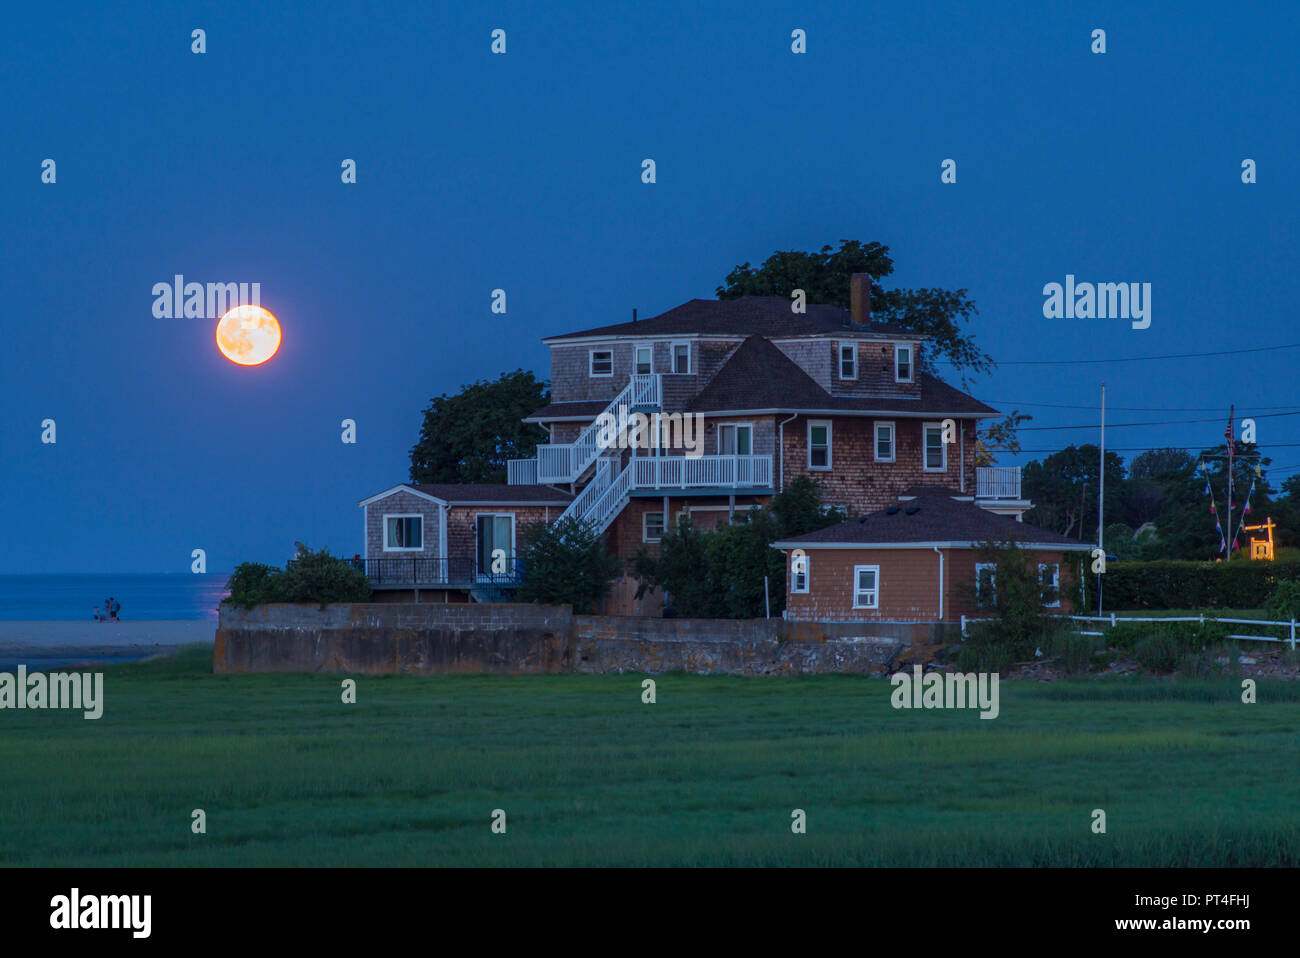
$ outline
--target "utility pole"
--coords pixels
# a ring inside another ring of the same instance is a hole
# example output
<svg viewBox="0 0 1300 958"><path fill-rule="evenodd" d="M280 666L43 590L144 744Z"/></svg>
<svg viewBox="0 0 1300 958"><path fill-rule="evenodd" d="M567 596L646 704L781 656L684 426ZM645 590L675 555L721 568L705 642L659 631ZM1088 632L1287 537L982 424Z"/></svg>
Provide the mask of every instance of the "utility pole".
<svg viewBox="0 0 1300 958"><path fill-rule="evenodd" d="M1102 552L1103 564L1105 555L1103 537L1104 495L1105 441L1105 381L1101 385L1101 422L1100 445L1099 484L1098 533L1098 547ZM1102 615L1102 575L1099 571L1097 578L1098 615Z"/></svg>
<svg viewBox="0 0 1300 958"><path fill-rule="evenodd" d="M1231 537L1232 533L1233 483L1234 432L1233 428L1235 408L1235 404L1230 404L1230 412L1225 436L1227 449L1227 504L1228 508L1227 519L1224 529L1224 537ZM1232 538L1225 538L1225 561L1230 561L1232 554Z"/></svg>

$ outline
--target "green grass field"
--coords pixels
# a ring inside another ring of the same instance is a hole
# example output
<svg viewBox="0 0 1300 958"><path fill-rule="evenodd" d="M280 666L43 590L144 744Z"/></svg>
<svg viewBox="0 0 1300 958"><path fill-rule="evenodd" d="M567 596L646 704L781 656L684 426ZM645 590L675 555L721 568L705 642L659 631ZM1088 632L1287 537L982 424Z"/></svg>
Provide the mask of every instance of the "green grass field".
<svg viewBox="0 0 1300 958"><path fill-rule="evenodd" d="M104 717L97 722L63 711L0 711L0 863L8 865L114 866L651 865L1296 865L1300 854L1300 685L1261 683L1258 704L1241 705L1239 681L1120 679L1048 684L1002 682L1000 718L981 721L977 711L894 711L887 680L837 676L778 679L657 675L657 704L641 704L641 676L544 676L358 677L358 703L342 705L338 675L212 675L209 645L166 659L106 670ZM791 834L793 808L807 811L808 834ZM191 810L207 812L207 835L191 834ZM1089 830L1094 807L1107 812L1107 835ZM507 811L507 834L490 832L494 808Z"/></svg>

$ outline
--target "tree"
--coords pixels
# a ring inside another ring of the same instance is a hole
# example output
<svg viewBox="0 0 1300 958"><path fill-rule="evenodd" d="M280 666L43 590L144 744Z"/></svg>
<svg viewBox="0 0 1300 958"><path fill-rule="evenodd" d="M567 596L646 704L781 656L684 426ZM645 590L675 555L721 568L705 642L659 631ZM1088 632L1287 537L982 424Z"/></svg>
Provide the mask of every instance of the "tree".
<svg viewBox="0 0 1300 958"><path fill-rule="evenodd" d="M773 497L767 508L753 509L732 523L710 532L697 531L687 515L680 517L676 527L665 531L656 552L642 545L633 561L633 573L639 580L637 598L656 588L664 589L678 615L707 618L748 618L780 613L785 604L785 556L770 544L843 521L848 517L844 509L823 506L820 484L801 476L793 480L782 492Z"/></svg>
<svg viewBox="0 0 1300 958"><path fill-rule="evenodd" d="M872 319L895 324L931 338L935 355L945 357L965 378L965 372L984 373L996 366L991 357L977 348L973 336L960 327L978 312L964 288L953 291L935 288L885 290L874 282L894 272L888 247L876 242L866 243L842 239L838 251L827 244L819 252L776 251L756 270L747 261L731 271L716 292L718 299L733 299L748 295L789 297L795 289L804 289L808 302L850 308L850 277L857 272L871 275ZM919 365L932 371L933 356L921 355Z"/></svg>
<svg viewBox="0 0 1300 958"><path fill-rule="evenodd" d="M1258 461L1263 474L1255 483L1255 495L1250 499L1251 511L1248 522L1261 518L1270 510L1272 490L1267 481L1266 468L1272 461L1266 457L1261 459L1254 444L1238 443L1233 463L1234 506L1229 530L1226 523L1227 451L1224 444L1202 452L1199 461L1206 463L1207 469L1202 471L1191 457L1181 470L1161 474L1168 483L1168 499L1156 522L1161 546L1161 558L1208 559L1222 557L1220 533L1215 529L1215 520L1219 521L1223 538L1229 542L1242 523L1242 515ZM1249 540L1244 532L1239 539L1243 544ZM1207 477L1212 494L1206 496Z"/></svg>
<svg viewBox="0 0 1300 958"><path fill-rule="evenodd" d="M996 464L996 453L1004 452L1014 456L1020 454L1021 446L1017 437L1017 429L1023 422L1032 420L1032 416L1015 410L1001 420L992 422L983 427L983 434L977 428L975 446L975 465L980 466L991 466Z"/></svg>
<svg viewBox="0 0 1300 958"><path fill-rule="evenodd" d="M1024 466L1022 472L1022 488L1024 496L1034 501L1034 507L1027 515L1027 521L1066 536L1074 535L1080 541L1091 539L1096 529L1100 449L1096 444L1072 445L1048 456L1040 463L1035 459ZM1107 494L1104 524L1119 521L1121 506L1117 494L1124 479L1123 459L1109 450L1106 455L1106 480Z"/></svg>
<svg viewBox="0 0 1300 958"><path fill-rule="evenodd" d="M706 535L695 528L688 515L681 515L673 526L663 531L657 555L644 545L640 547L632 562L633 573L639 581L636 598L640 599L649 591L661 589L670 594L673 607L680 616L707 618L723 617L724 604L721 599L722 586L709 560Z"/></svg>
<svg viewBox="0 0 1300 958"><path fill-rule="evenodd" d="M769 502L769 507L775 519L779 532L772 541L800 535L841 522L849 517L846 511L838 507L828 507L823 504L821 485L806 476L798 476Z"/></svg>
<svg viewBox="0 0 1300 958"><path fill-rule="evenodd" d="M1169 474L1180 474L1195 464L1191 455L1183 449L1175 448L1160 448L1145 451L1134 457L1130 464L1129 471L1130 477L1138 479L1158 479Z"/></svg>
<svg viewBox="0 0 1300 958"><path fill-rule="evenodd" d="M532 372L519 369L491 381L480 381L462 388L457 395L444 394L431 400L424 412L419 441L411 450L410 479L418 483L504 483L507 477L506 460L529 458L547 434L539 426L522 422L523 418L545 405L549 397L545 382L537 381Z"/></svg>
<svg viewBox="0 0 1300 958"><path fill-rule="evenodd" d="M587 523L571 517L553 523L537 522L525 526L521 534L522 543L519 560L523 578L515 596L519 601L549 604L570 604L576 613L587 614L608 594L610 580L618 574L620 563L616 557L607 553L601 540Z"/></svg>

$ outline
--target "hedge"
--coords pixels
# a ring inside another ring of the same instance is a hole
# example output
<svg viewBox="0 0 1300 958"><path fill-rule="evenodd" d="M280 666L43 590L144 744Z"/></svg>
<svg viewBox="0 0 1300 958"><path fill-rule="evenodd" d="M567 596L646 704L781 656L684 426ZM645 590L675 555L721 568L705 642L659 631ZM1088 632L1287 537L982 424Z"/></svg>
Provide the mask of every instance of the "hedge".
<svg viewBox="0 0 1300 958"><path fill-rule="evenodd" d="M1227 562L1212 562L1177 560L1139 561L1119 561L1109 563L1102 581L1104 606L1108 610L1152 610L1213 608L1250 609L1262 608L1273 593L1279 581L1300 579L1300 562L1272 562L1243 559L1235 559Z"/></svg>

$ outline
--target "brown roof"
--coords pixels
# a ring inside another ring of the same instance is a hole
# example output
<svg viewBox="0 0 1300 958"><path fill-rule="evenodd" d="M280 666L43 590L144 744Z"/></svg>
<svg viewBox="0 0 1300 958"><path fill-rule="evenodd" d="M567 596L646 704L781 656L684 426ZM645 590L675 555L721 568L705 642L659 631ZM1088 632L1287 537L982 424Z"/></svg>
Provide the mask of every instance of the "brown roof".
<svg viewBox="0 0 1300 958"><path fill-rule="evenodd" d="M421 484L405 483L406 487L448 502L477 502L486 504L514 502L567 505L573 496L545 485L517 485L478 483L468 484Z"/></svg>
<svg viewBox="0 0 1300 958"><path fill-rule="evenodd" d="M1008 541L1083 551L1090 550L1094 546L989 511L972 502L956 501L954 491L929 487L917 487L907 491L915 499L829 527L781 541L778 545L785 547L825 544L861 545L865 547L884 544Z"/></svg>
<svg viewBox="0 0 1300 958"><path fill-rule="evenodd" d="M569 417L577 417L585 419L592 419L607 407L611 400L585 400L578 401L551 403L535 411L523 420L540 422Z"/></svg>
<svg viewBox="0 0 1300 958"><path fill-rule="evenodd" d="M879 336L904 337L914 341L929 338L897 325L884 323L852 324L850 311L834 306L809 304L805 314L792 313L790 298L746 296L732 300L693 299L656 316L635 322L618 323L545 338L543 342L599 336L715 335L816 336L831 333L861 337Z"/></svg>
<svg viewBox="0 0 1300 958"><path fill-rule="evenodd" d="M760 335L752 335L743 342L706 386L685 408L691 412L730 412L747 410L881 412L921 415L945 413L985 416L998 415L997 411L927 373L919 373L920 397L915 399L899 397L860 397L832 396L778 348Z"/></svg>

